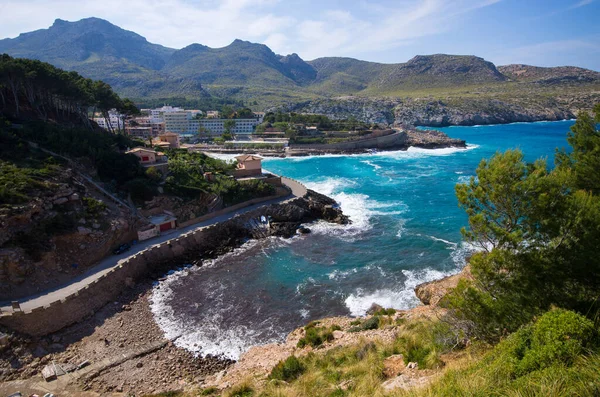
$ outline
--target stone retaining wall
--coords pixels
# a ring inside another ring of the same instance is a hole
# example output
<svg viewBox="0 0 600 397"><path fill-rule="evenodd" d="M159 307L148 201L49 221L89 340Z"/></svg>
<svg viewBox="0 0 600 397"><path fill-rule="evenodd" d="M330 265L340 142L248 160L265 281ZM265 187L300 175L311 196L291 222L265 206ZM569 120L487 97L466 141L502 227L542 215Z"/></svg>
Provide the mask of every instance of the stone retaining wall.
<svg viewBox="0 0 600 397"><path fill-rule="evenodd" d="M178 237L148 248L122 261L108 272L96 280L63 299L54 302L46 306L36 308L30 311L7 313L0 313L0 325L22 333L34 336L42 336L55 332L84 318L94 313L103 306L117 297L122 291L135 282L145 277L167 261L171 260L175 263L177 258L191 251L200 256L215 249L215 241L221 241L226 238L232 226L239 225L240 220L235 217L224 222L191 231ZM243 221L260 215L266 209L262 207L240 216ZM304 198L298 197L287 201L283 205L291 205L298 204Z"/></svg>

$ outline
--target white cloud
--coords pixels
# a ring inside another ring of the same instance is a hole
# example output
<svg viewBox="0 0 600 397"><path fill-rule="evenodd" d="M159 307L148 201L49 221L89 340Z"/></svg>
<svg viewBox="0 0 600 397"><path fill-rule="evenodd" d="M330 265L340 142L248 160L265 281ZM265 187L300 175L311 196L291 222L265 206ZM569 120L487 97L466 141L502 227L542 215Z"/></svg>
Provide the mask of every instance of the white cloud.
<svg viewBox="0 0 600 397"><path fill-rule="evenodd" d="M499 2L500 0L424 0L420 1L405 1L393 7L383 8L379 6L372 11L376 13L376 17L372 19L363 19L344 11L331 11L324 13L326 19L306 21L298 26L296 34L300 42L300 55L308 59L335 54L338 55L351 56L358 53L363 54L392 49L410 43L419 38L442 33L453 28L460 19L461 15ZM369 7L369 3L362 2L362 8ZM332 23L327 17L337 19ZM343 19L343 23L339 23L339 19Z"/></svg>
<svg viewBox="0 0 600 397"><path fill-rule="evenodd" d="M596 0L580 0L580 1L572 6L571 9L583 7L590 4L594 2Z"/></svg>
<svg viewBox="0 0 600 397"><path fill-rule="evenodd" d="M195 42L214 47L221 47L229 44L236 38L265 43L278 53L296 52L306 60L322 56L354 56L392 49L423 37L443 33L455 27L463 14L496 3L501 0L398 0L389 5L364 0L357 4L339 9L328 9L327 1L316 1L310 12L297 13L292 2L282 2L275 0L113 0L94 1L73 0L0 0L0 37L14 37L19 33L47 27L57 18L73 21L92 16L106 19L123 28L140 34L152 42L176 48L181 48Z"/></svg>

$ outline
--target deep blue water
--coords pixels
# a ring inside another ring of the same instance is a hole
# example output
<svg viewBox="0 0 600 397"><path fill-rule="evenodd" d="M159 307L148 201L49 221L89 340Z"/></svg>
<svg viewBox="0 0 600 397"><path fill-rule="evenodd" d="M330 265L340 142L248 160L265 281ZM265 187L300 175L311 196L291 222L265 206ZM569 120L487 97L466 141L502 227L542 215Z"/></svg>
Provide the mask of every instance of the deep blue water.
<svg viewBox="0 0 600 397"><path fill-rule="evenodd" d="M457 272L471 249L461 241L460 228L466 224L466 215L457 205L453 186L469 180L481 159L510 148L520 148L530 161L545 156L551 163L556 147L566 147L566 135L573 121L526 123L492 126L442 128L449 136L466 140L469 149L409 150L368 155L330 156L264 160L264 168L301 181L308 187L335 198L354 223L348 227L321 223L311 226L312 234L287 240L279 239L248 243L245 247L200 268L184 271L170 277L155 290L152 307L158 322L169 337L184 334L176 343L199 353L225 354L235 359L252 345L282 340L291 330L312 319L335 315L362 315L373 303L404 310L417 304L413 289L417 284Z"/></svg>

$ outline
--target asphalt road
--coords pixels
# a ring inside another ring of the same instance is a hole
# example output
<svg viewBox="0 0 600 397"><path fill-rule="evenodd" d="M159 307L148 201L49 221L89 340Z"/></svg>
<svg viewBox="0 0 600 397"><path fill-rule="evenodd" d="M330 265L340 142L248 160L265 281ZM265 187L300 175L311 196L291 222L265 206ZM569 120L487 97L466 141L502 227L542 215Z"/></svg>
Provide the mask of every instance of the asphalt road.
<svg viewBox="0 0 600 397"><path fill-rule="evenodd" d="M303 197L306 193L306 188L299 183L288 178L282 177L282 182L291 189L292 193L288 196L253 205L230 213L221 215L202 222L197 223L145 241L140 242L127 251L119 255L108 256L85 272L72 280L68 283L29 297L18 299L22 311L29 311L38 307L46 306L53 302L63 299L84 287L108 272L115 267L121 262L134 255L146 249L155 245L161 244L169 240L177 238L185 233L228 220L238 215L254 210L263 206L284 202L299 197ZM1 312L12 312L11 302L1 302L0 305Z"/></svg>

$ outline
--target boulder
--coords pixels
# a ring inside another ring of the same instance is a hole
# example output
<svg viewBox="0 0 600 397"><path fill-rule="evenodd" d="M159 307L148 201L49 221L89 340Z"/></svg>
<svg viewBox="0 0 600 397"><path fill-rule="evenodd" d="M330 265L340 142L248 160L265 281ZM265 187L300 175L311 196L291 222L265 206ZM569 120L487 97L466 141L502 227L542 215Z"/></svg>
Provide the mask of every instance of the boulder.
<svg viewBox="0 0 600 397"><path fill-rule="evenodd" d="M424 305L436 306L439 302L450 290L455 288L461 279L472 279L469 266L467 265L461 272L455 275L445 277L439 280L436 280L420 284L415 287L415 294Z"/></svg>
<svg viewBox="0 0 600 397"><path fill-rule="evenodd" d="M57 205L61 205L68 202L69 200L70 199L66 197L62 197L53 201L53 204Z"/></svg>
<svg viewBox="0 0 600 397"><path fill-rule="evenodd" d="M397 376L401 374L406 367L404 362L404 358L402 354L395 354L385 359L383 363L384 366L383 373L387 378L392 378Z"/></svg>
<svg viewBox="0 0 600 397"><path fill-rule="evenodd" d="M85 227L79 226L77 229L79 234L84 235L88 235L93 231L90 229Z"/></svg>
<svg viewBox="0 0 600 397"><path fill-rule="evenodd" d="M384 308L376 303L373 303L367 311L366 313L369 315L372 315L379 311L384 309Z"/></svg>

